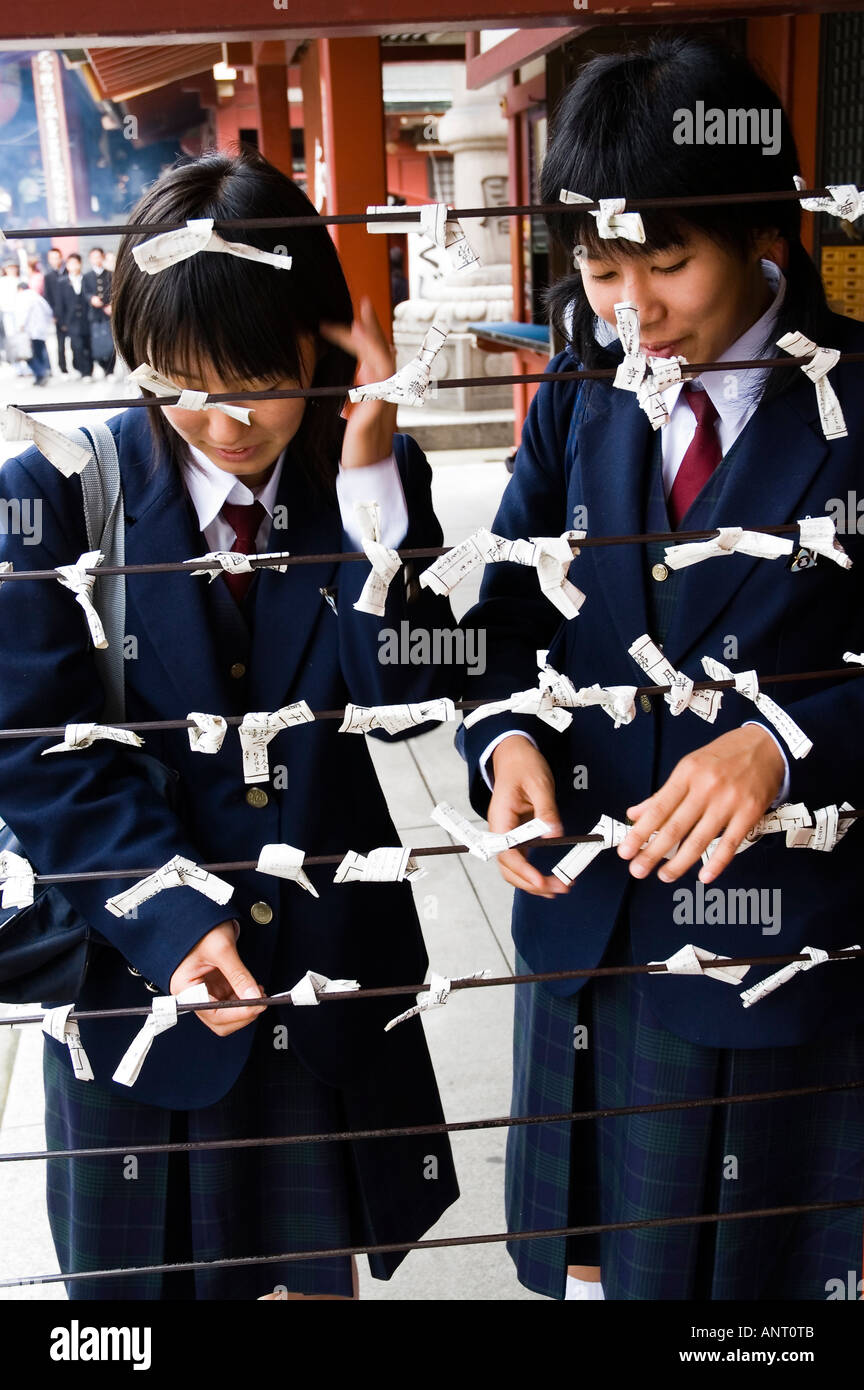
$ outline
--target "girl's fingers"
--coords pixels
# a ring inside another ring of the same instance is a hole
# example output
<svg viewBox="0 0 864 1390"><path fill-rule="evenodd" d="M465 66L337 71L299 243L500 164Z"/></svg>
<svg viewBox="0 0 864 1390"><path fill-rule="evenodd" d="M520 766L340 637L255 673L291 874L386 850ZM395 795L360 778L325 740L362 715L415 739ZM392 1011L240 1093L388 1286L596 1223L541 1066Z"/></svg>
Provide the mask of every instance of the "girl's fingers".
<svg viewBox="0 0 864 1390"><path fill-rule="evenodd" d="M702 867L698 876L703 883L710 883L730 864L738 848L752 827L745 817L738 816L732 818L710 858L709 862Z"/></svg>
<svg viewBox="0 0 864 1390"><path fill-rule="evenodd" d="M545 876L531 864L520 850L514 849L502 853L498 857L499 868L505 880L514 887L533 895L551 899L569 891L569 887L553 875Z"/></svg>
<svg viewBox="0 0 864 1390"><path fill-rule="evenodd" d="M664 882L673 882L700 860L702 853L724 828L728 819L727 813L713 809L709 806L680 845L676 853L663 865L658 869L658 878Z"/></svg>
<svg viewBox="0 0 864 1390"><path fill-rule="evenodd" d="M645 844L630 864L630 873L637 878L644 878L674 849L689 836L700 822L706 809L702 801L691 794L669 813L655 830L648 832L651 836L649 843Z"/></svg>
<svg viewBox="0 0 864 1390"><path fill-rule="evenodd" d="M655 832L660 830L684 799L688 785L674 774L660 790L637 807L628 808L627 814L635 822L617 850L621 858L632 860L642 852L642 847ZM669 838L665 848L670 848L680 836Z"/></svg>

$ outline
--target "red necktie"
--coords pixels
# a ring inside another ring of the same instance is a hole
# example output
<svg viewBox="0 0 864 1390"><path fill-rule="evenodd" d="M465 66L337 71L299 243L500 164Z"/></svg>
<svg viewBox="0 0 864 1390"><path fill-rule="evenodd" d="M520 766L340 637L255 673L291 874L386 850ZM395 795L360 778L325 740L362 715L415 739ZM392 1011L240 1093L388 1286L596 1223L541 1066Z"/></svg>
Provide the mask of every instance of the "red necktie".
<svg viewBox="0 0 864 1390"><path fill-rule="evenodd" d="M722 452L715 426L718 413L706 390L695 390L690 382L685 382L682 392L696 418L696 430L681 462L667 500L669 516L675 530L679 527L683 518L722 458Z"/></svg>
<svg viewBox="0 0 864 1390"><path fill-rule="evenodd" d="M252 504L232 504L226 501L223 505L220 513L235 531L236 537L230 551L246 554L256 554L255 539L266 511L260 500L256 499ZM253 580L255 572L233 574L225 572L223 577L237 604L241 604Z"/></svg>

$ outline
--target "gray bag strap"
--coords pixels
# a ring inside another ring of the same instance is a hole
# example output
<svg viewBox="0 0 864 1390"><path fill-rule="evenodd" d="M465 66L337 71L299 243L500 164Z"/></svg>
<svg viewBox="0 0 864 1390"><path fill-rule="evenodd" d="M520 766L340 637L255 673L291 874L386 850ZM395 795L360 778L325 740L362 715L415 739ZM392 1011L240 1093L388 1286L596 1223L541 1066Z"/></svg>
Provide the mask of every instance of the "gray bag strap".
<svg viewBox="0 0 864 1390"><path fill-rule="evenodd" d="M85 430L75 432L82 444L93 449L94 461L87 464L80 475L89 548L103 552L105 566L119 566L125 564L125 522L119 463L114 436L106 424L89 424ZM125 622L125 576L98 576L94 588L93 599L103 624L108 646L94 653L105 692L104 720L111 724L125 721L125 667L123 649Z"/></svg>

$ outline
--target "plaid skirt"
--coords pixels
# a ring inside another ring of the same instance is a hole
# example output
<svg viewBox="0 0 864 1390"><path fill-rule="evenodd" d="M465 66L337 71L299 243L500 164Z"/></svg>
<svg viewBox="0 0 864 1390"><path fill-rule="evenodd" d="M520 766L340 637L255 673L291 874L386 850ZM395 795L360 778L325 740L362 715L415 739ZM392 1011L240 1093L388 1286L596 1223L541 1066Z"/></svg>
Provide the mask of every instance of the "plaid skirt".
<svg viewBox="0 0 864 1390"><path fill-rule="evenodd" d="M510 1129L505 1183L509 1231L741 1211L776 1206L859 1199L864 1195L864 1089L860 1089L786 1099ZM592 980L574 997L554 997L541 985L515 986L513 1115L556 1113L775 1090L864 1079L864 1028L825 1034L799 1047L724 1050L692 1044L667 1031L650 1012L650 978L620 975ZM563 1299L567 1264L599 1265L607 1300L824 1300L852 1270L860 1277L863 1212L859 1209L604 1233L595 1237L537 1239L508 1245L520 1282L540 1294ZM620 928L613 959L623 958ZM516 973L531 973L517 956Z"/></svg>
<svg viewBox="0 0 864 1390"><path fill-rule="evenodd" d="M262 1255L364 1244L361 1207L349 1144L342 1142L148 1155L135 1153L140 1145L346 1130L340 1092L317 1079L288 1048L275 1049L271 1029L258 1028L249 1060L231 1090L218 1103L198 1110L174 1111L146 1105L99 1084L75 1081L71 1070L46 1041L44 1056L47 1148L123 1146L124 1156L47 1161L48 1218L62 1271L67 1272ZM352 1295L352 1266L347 1256L160 1275L143 1274L67 1282L69 1299L254 1299L280 1286L305 1294ZM373 1256L369 1263L376 1277L388 1277Z"/></svg>

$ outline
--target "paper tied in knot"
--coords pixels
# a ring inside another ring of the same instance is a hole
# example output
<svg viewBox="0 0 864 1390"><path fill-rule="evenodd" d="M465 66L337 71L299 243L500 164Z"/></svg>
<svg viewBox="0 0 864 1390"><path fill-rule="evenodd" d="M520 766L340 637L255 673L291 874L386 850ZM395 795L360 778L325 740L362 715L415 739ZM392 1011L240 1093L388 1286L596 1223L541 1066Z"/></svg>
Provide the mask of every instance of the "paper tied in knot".
<svg viewBox="0 0 864 1390"><path fill-rule="evenodd" d="M829 953L822 949L803 945L799 954L809 956L808 960L791 962L747 989L741 992L740 997L744 1008L748 1008L758 1002L803 971L807 971L818 965L829 962L830 958ZM843 950L851 952L861 950L860 946L854 945ZM847 960L858 959L853 956L847 956Z"/></svg>
<svg viewBox="0 0 864 1390"><path fill-rule="evenodd" d="M589 833L603 839L575 845L554 865L551 871L561 882L569 886L603 850L615 847L621 843L628 833L628 825L603 814Z"/></svg>
<svg viewBox="0 0 864 1390"><path fill-rule="evenodd" d="M282 992L271 997L290 998L293 1005L298 1007L317 1006L321 995L335 993L356 991L360 989L359 981L348 979L331 979L325 975L309 970L291 990Z"/></svg>
<svg viewBox="0 0 864 1390"><path fill-rule="evenodd" d="M617 331L624 350L624 357L617 369L613 384L616 388L635 392L639 404L655 431L669 420L669 412L661 393L682 380L682 366L686 365L686 358L681 356L661 357L648 357L640 347L640 331L637 305L629 301L620 301L614 305Z"/></svg>
<svg viewBox="0 0 864 1390"><path fill-rule="evenodd" d="M270 843L261 847L256 867L257 871L293 881L316 898L320 896L303 869L305 855L303 850L284 843Z"/></svg>
<svg viewBox="0 0 864 1390"><path fill-rule="evenodd" d="M430 988L417 994L417 1003L413 1006L392 1019L385 1026L384 1031L390 1031L399 1024L431 1009L442 1007L446 1004L453 985L465 981L490 978L491 974L489 968L463 977L446 977L430 971Z"/></svg>
<svg viewBox="0 0 864 1390"><path fill-rule="evenodd" d="M304 723L314 722L314 715L305 700L300 700L273 712L249 712L244 714L239 730L242 755L244 782L248 784L269 781L270 774L267 747L274 737L285 729Z"/></svg>
<svg viewBox="0 0 864 1390"><path fill-rule="evenodd" d="M0 419L0 429L7 442L27 441L33 443L50 463L65 477L81 473L93 457L92 451L69 437L59 430L35 419L15 406L7 405Z"/></svg>
<svg viewBox="0 0 864 1390"><path fill-rule="evenodd" d="M566 574L579 549L572 543L585 539L585 530L569 530L556 537L535 537L529 538L535 550L534 556L522 563L532 563L537 571L541 590L567 620L577 617L585 599L585 594L569 581Z"/></svg>
<svg viewBox="0 0 864 1390"><path fill-rule="evenodd" d="M705 540L671 545L665 548L664 560L670 569L679 570L707 559L735 554L767 559L774 559L792 553L793 543L791 539L748 530L737 526L717 527L717 534Z"/></svg>
<svg viewBox="0 0 864 1390"><path fill-rule="evenodd" d="M735 854L743 853L764 836L770 834L785 833L787 847L791 846L792 838L800 830L812 826L812 818L808 809L804 803L786 803L764 814L755 824L736 848ZM704 850L701 857L703 863L707 864L720 841L722 837L718 835Z"/></svg>
<svg viewBox="0 0 864 1390"><path fill-rule="evenodd" d="M848 814L854 810L850 803L845 802L840 805L833 804L815 810L810 824L787 827L786 844L788 848L804 848L822 852L831 852L844 837L855 822Z"/></svg>
<svg viewBox="0 0 864 1390"><path fill-rule="evenodd" d="M186 719L194 723L188 730L189 741L191 750L206 754L215 754L219 752L227 732L227 722L223 716L195 711L186 714Z"/></svg>
<svg viewBox="0 0 864 1390"><path fill-rule="evenodd" d="M612 719L615 728L631 723L636 714L635 699L637 687L629 685L619 685L603 687L596 683L588 687L583 687L575 692L574 708L584 708L598 706Z"/></svg>
<svg viewBox="0 0 864 1390"><path fill-rule="evenodd" d="M528 840L539 837L549 832L550 826L540 818L535 818L507 832L497 833L479 830L448 803L440 802L430 812L431 819L441 826L459 843L464 844L473 856L486 861Z"/></svg>
<svg viewBox="0 0 864 1390"><path fill-rule="evenodd" d="M76 601L84 610L94 647L103 650L109 647L100 616L92 601L92 593L97 576L86 572L88 568L95 568L103 562L104 556L100 550L83 553L74 564L55 567L61 585L69 590L75 595Z"/></svg>
<svg viewBox="0 0 864 1390"><path fill-rule="evenodd" d="M854 183L844 185L827 185L830 196L821 195L800 199L801 208L813 212L824 212L839 219L851 222L864 215L864 194ZM796 189L800 191L806 188L806 182L799 174L793 177Z"/></svg>
<svg viewBox="0 0 864 1390"><path fill-rule="evenodd" d="M539 675L538 687L514 693L504 699L484 705L464 716L464 725L467 729L482 719L505 711L536 716L560 733L573 722L569 709L577 704L579 694L569 679L548 666L544 666Z"/></svg>
<svg viewBox="0 0 864 1390"><path fill-rule="evenodd" d="M481 262L479 256L470 243L458 219L448 217L449 207L444 203L434 203L411 208L410 212L419 213L419 221L413 222L407 219L391 217L394 210L391 206L369 205L366 209L367 217L375 216L378 220L367 222L367 232L374 234L404 235L415 231L426 236L438 247L445 251L451 268L455 270L464 269ZM390 220L385 220L382 214L391 214Z"/></svg>
<svg viewBox="0 0 864 1390"><path fill-rule="evenodd" d="M63 741L43 750L41 756L62 751L72 751L89 747L97 740L109 740L129 746L140 747L145 741L134 731L96 723L78 723L65 725Z"/></svg>
<svg viewBox="0 0 864 1390"><path fill-rule="evenodd" d="M843 654L843 662L854 663L860 665L864 665L864 653L858 653L858 654L848 651Z"/></svg>
<svg viewBox="0 0 864 1390"><path fill-rule="evenodd" d="M377 400L414 407L422 406L430 389L432 366L450 331L433 324L427 330L416 356L389 377L381 381L355 386L348 391L350 402Z"/></svg>
<svg viewBox="0 0 864 1390"><path fill-rule="evenodd" d="M846 437L848 432L840 403L827 375L841 355L838 349L820 347L800 332L790 331L777 339L777 345L785 351L798 358L814 354L811 361L799 363L802 371L815 384L820 420L824 436L828 440Z"/></svg>
<svg viewBox="0 0 864 1390"><path fill-rule="evenodd" d="M189 887L203 894L219 904L226 904L234 893L233 885L182 856L176 855L158 869L129 888L109 898L105 904L107 910L117 917L123 917L146 901L165 890L178 887Z"/></svg>
<svg viewBox="0 0 864 1390"><path fill-rule="evenodd" d="M336 884L356 882L396 882L426 877L426 871L412 856L412 851L409 847L398 846L394 847L378 847L364 854L348 850L336 870L333 881Z"/></svg>
<svg viewBox="0 0 864 1390"><path fill-rule="evenodd" d="M833 518L828 515L814 518L808 517L798 520L800 546L812 553L824 556L845 569L850 569L853 563L836 536L836 527Z"/></svg>
<svg viewBox="0 0 864 1390"><path fill-rule="evenodd" d="M74 1008L74 1004L70 1003L46 1010L42 1023L43 1032L54 1040L67 1046L69 1053L75 1079L81 1081L94 1081L94 1075L90 1062L81 1040L79 1027L77 1021L70 1019L69 1015Z"/></svg>
<svg viewBox="0 0 864 1390"><path fill-rule="evenodd" d="M677 716L687 709L707 722L714 723L721 704L722 692L709 690L695 691L693 680L677 670L646 633L636 640L627 651L649 678L652 684L669 685L671 689L664 693L664 700L669 706L673 716Z"/></svg>
<svg viewBox="0 0 864 1390"><path fill-rule="evenodd" d="M704 975L732 985L737 985L749 971L750 966L745 964L733 966L711 963L729 961L731 957L718 954L691 944L687 944L665 961L649 961L648 965L665 965L667 972L671 974Z"/></svg>
<svg viewBox="0 0 864 1390"><path fill-rule="evenodd" d="M2 892L0 892L0 908L18 908L30 906L34 902L35 882L35 871L27 859L10 850L0 851L0 880L3 880Z"/></svg>
<svg viewBox="0 0 864 1390"><path fill-rule="evenodd" d="M214 562L207 568L197 568L189 572L193 575L206 575L211 583L223 573L234 574L252 573L261 566L254 565L252 561L279 558L288 560L290 552L256 552L250 555L233 551L214 551L195 557L184 563L195 564L207 561ZM279 573L286 573L287 565L267 566Z"/></svg>
<svg viewBox="0 0 864 1390"><path fill-rule="evenodd" d="M164 375L156 371L149 364L143 363L129 374L128 380L159 397L178 395L177 408L189 410L218 410L246 425L250 425L251 408L235 406L225 402L210 402L207 392L185 390Z"/></svg>
<svg viewBox="0 0 864 1390"><path fill-rule="evenodd" d="M734 673L721 662L709 656L703 656L702 662L707 678L713 681L734 680L735 691L753 702L760 713L774 728L786 744L795 759L805 758L812 748L812 742L784 709L759 690L758 674L754 671Z"/></svg>
<svg viewBox="0 0 864 1390"><path fill-rule="evenodd" d="M189 987L175 995L153 997L150 1013L124 1054L113 1075L112 1079L119 1084L131 1087L135 1083L156 1037L174 1027L178 1021L178 1004L195 1004L209 1002L210 997L206 984L200 983Z"/></svg>
<svg viewBox="0 0 864 1390"><path fill-rule="evenodd" d="M14 571L14 567L11 561L2 561L0 564L0 576L12 574ZM3 580L0 577L0 587L2 587Z"/></svg>
<svg viewBox="0 0 864 1390"><path fill-rule="evenodd" d="M622 197L592 199L562 187L559 196L559 201L566 204L581 204L598 202L598 209L589 209L589 214L596 219L598 235L604 239L622 238L641 243L645 242L645 232L642 218L638 212L625 212L626 200Z"/></svg>
<svg viewBox="0 0 864 1390"><path fill-rule="evenodd" d="M365 734L379 728L391 734L396 734L408 728L416 727L430 721L453 722L456 718L455 704L450 697L439 697L425 701L394 705L366 706L347 703L338 733Z"/></svg>
<svg viewBox="0 0 864 1390"><path fill-rule="evenodd" d="M380 540L380 507L376 501L356 502L355 510L359 523L362 546L372 568L364 583L360 596L353 606L357 611L381 617L385 614L390 583L403 565L398 551L382 544Z"/></svg>
<svg viewBox="0 0 864 1390"><path fill-rule="evenodd" d="M210 218L187 219L186 226L160 233L131 249L139 269L152 276L201 252L222 253L257 262L285 270L292 267L292 258L288 255L266 252L245 242L228 242L213 230L214 219Z"/></svg>

